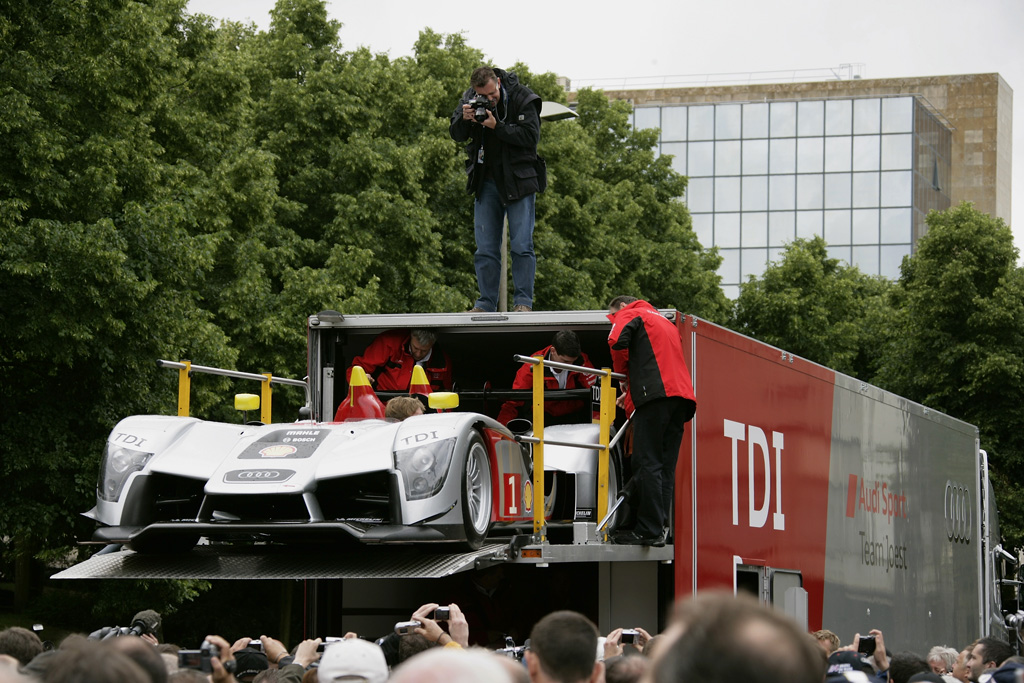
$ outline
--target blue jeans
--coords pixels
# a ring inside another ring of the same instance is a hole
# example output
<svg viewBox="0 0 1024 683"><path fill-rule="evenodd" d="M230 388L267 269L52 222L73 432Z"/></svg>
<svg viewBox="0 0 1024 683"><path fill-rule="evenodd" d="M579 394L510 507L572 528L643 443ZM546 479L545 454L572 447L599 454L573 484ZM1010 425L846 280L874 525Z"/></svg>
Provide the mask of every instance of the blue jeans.
<svg viewBox="0 0 1024 683"><path fill-rule="evenodd" d="M503 208L496 184L492 179L485 179L479 189L475 202L475 233L476 249L474 261L480 295L475 306L493 312L497 309L500 278L504 275L501 271L501 246L504 217L508 217L512 272L514 285L514 305L524 305L532 307L536 266L536 259L533 246L533 233L535 221L535 194L530 194Z"/></svg>

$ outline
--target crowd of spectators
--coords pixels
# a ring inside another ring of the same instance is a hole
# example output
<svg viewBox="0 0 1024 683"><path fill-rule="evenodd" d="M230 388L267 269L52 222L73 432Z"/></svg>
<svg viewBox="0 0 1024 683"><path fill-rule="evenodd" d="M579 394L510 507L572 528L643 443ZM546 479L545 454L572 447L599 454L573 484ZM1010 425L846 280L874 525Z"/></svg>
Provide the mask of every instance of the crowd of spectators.
<svg viewBox="0 0 1024 683"><path fill-rule="evenodd" d="M534 624L526 645L494 651L470 646L470 627L459 605L424 604L386 636L371 642L352 632L337 640L306 639L292 648L269 636L237 638L233 643L211 633L197 651L162 642L158 627L137 635L110 637L71 635L56 648L47 647L33 631L14 626L0 631L0 683L324 683L343 680L371 683L657 683L700 681L815 683L859 682L1009 683L1024 680L1024 661L1005 640L984 637L957 650L940 644L924 654L887 650L884 633L876 629L862 635L857 632L846 646L832 630L805 633L788 617L747 597L711 591L677 604L665 632L654 636L642 628L618 628L603 636L586 616L570 610L553 611Z"/></svg>

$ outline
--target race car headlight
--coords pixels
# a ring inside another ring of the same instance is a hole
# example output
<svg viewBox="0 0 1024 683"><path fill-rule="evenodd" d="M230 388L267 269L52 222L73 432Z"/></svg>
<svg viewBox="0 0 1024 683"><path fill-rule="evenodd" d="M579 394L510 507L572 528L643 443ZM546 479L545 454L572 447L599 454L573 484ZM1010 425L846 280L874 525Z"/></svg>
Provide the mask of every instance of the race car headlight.
<svg viewBox="0 0 1024 683"><path fill-rule="evenodd" d="M113 502L117 501L129 476L134 472L142 470L153 454L108 443L100 468L100 476L97 487L97 492L100 499Z"/></svg>
<svg viewBox="0 0 1024 683"><path fill-rule="evenodd" d="M402 473L407 499L412 500L427 498L436 494L445 482L456 440L452 438L401 450L395 452L395 467Z"/></svg>

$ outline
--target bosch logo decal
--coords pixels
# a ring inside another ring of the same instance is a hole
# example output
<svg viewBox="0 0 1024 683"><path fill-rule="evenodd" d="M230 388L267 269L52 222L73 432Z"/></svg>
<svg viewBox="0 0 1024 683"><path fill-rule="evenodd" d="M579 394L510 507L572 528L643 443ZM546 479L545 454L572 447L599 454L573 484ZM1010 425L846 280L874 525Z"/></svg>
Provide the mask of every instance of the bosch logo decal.
<svg viewBox="0 0 1024 683"><path fill-rule="evenodd" d="M295 471L282 469L251 469L249 470L236 470L227 472L224 476L224 481L234 483L279 483L289 480L295 473Z"/></svg>
<svg viewBox="0 0 1024 683"><path fill-rule="evenodd" d="M944 492L944 515L947 537L951 542L969 544L971 540L972 531L973 513L970 490L961 484L947 480Z"/></svg>

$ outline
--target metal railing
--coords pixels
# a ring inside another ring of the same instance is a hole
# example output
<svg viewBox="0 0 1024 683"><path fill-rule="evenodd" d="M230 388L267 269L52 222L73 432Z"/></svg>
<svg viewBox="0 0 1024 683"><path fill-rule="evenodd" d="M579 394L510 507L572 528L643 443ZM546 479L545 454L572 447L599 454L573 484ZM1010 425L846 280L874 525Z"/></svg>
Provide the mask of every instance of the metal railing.
<svg viewBox="0 0 1024 683"><path fill-rule="evenodd" d="M178 370L179 375L177 415L184 417L189 417L191 377L192 373L198 373L218 375L238 379L243 379L261 382L260 406L262 423L271 424L272 406L272 385L277 384L303 387L305 392L306 406L310 405L310 392L308 383L304 381L274 376L270 373L251 373L194 364L189 361L178 362L165 360L157 360L157 366Z"/></svg>
<svg viewBox="0 0 1024 683"><path fill-rule="evenodd" d="M533 533L542 543L545 539L544 500L545 496L544 479L544 444L598 450L597 519L601 520L606 516L608 501L609 452L624 432L616 435L615 441L610 441L610 429L615 413L615 390L612 384L612 379L626 380L626 376L606 368L598 369L547 360L542 357L514 355L514 362L533 364L533 437L517 437L521 441L533 444ZM544 367L550 367L600 377L600 398L599 445L559 441L545 441L544 436Z"/></svg>

